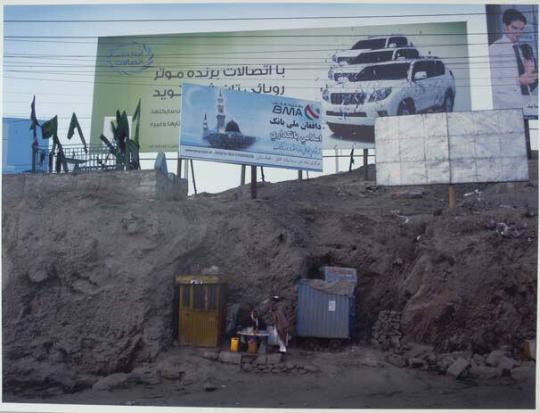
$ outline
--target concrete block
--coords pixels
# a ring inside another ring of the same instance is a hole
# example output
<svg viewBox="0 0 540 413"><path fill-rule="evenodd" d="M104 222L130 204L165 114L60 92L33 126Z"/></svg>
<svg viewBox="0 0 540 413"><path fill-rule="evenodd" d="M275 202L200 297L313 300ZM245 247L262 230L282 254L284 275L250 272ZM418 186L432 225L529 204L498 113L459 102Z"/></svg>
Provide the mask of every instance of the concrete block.
<svg viewBox="0 0 540 413"><path fill-rule="evenodd" d="M465 359L462 358L458 358L454 363L449 366L447 370L447 374L451 375L457 378L464 376L466 373L467 369L470 365L469 361Z"/></svg>
<svg viewBox="0 0 540 413"><path fill-rule="evenodd" d="M469 373L475 378L477 378L482 380L486 380L495 378L499 376L499 373L497 368L481 365L474 365L470 367Z"/></svg>
<svg viewBox="0 0 540 413"><path fill-rule="evenodd" d="M202 354L202 357L209 360L214 360L212 361L218 360L219 354L218 352L211 352L207 351Z"/></svg>
<svg viewBox="0 0 540 413"><path fill-rule="evenodd" d="M486 364L489 366L496 367L498 364L499 360L503 357L505 357L505 355L504 351L500 350L496 350L492 352L487 356L486 360Z"/></svg>
<svg viewBox="0 0 540 413"><path fill-rule="evenodd" d="M258 366L263 366L267 364L267 356L265 355L260 355L255 359L254 364Z"/></svg>
<svg viewBox="0 0 540 413"><path fill-rule="evenodd" d="M498 360L497 367L501 376L511 375L510 374L511 370L515 367L516 367L520 366L518 362L508 357L504 356Z"/></svg>
<svg viewBox="0 0 540 413"><path fill-rule="evenodd" d="M223 351L219 353L219 357L218 358L220 362L230 364L237 364L239 365L241 363L242 357L241 353L225 351Z"/></svg>
<svg viewBox="0 0 540 413"><path fill-rule="evenodd" d="M536 367L534 362L526 362L522 364L522 365L511 370L511 374L512 378L519 382L534 382L535 378L535 369Z"/></svg>

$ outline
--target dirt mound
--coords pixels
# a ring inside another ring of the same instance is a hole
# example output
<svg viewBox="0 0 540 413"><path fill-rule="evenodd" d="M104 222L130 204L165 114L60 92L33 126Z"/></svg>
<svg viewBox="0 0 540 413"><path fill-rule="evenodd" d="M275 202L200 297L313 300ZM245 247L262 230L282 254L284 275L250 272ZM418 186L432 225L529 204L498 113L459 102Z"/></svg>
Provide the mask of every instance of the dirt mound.
<svg viewBox="0 0 540 413"><path fill-rule="evenodd" d="M111 173L111 183L104 189L90 183L72 191L59 191L54 176L16 176L3 178L3 308L4 390L14 391L25 386L59 387L64 391L90 386L101 375L129 371L172 345L175 335L175 275L196 272L215 265L228 277L230 303L260 303L276 292L289 300L291 316L294 321L296 297L295 286L299 278L318 278L321 265L352 267L358 269L358 337L368 339L380 310L402 310L402 331L406 339L432 344L443 351L472 347L477 351L486 351L535 336L538 190L536 182L458 187L460 203L455 210L447 210L447 187L381 188L363 180L362 172L356 171L306 181L258 185L259 199L250 200L248 186L215 195L202 194L184 201L168 201L133 195L126 191L126 174L122 175L122 187L114 191L115 174ZM134 174L133 189L138 182Z"/></svg>

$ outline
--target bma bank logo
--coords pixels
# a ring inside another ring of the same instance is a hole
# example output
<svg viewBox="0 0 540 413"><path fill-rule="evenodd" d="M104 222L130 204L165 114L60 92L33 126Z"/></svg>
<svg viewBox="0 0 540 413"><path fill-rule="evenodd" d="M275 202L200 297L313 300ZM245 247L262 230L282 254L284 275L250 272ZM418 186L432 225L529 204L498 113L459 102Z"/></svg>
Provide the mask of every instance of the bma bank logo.
<svg viewBox="0 0 540 413"><path fill-rule="evenodd" d="M319 120L320 116L320 109L313 106L314 105L309 104L305 106L304 110L304 114L309 120L314 121Z"/></svg>
<svg viewBox="0 0 540 413"><path fill-rule="evenodd" d="M126 75L130 75L144 71L153 66L154 54L150 47L144 44L133 41L133 42L120 45L113 49L107 58L110 67L117 72Z"/></svg>

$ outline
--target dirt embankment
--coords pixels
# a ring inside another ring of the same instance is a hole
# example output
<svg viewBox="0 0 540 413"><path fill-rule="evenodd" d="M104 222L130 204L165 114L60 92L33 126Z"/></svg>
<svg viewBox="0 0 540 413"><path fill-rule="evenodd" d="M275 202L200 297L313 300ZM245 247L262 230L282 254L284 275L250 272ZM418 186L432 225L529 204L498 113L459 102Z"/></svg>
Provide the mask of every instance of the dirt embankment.
<svg viewBox="0 0 540 413"><path fill-rule="evenodd" d="M75 191L55 186L53 177L4 177L3 182L3 307L4 391L31 385L38 389L57 385L68 391L90 386L99 375L129 371L143 362L152 359L172 345L175 333L175 275L196 272L214 265L229 277L229 303L260 303L275 291L289 299L294 317L296 281L302 277L317 277L320 265L355 267L359 274L358 303L358 337L367 340L380 310L400 310L403 339L432 344L442 352L468 348L481 353L506 345L519 345L523 339L535 337L538 190L536 177L529 183L477 185L459 187L460 203L455 210L447 210L447 187L401 188L381 188L363 180L359 171L304 181L259 185L259 198L251 201L247 187L212 195L203 194L185 201L166 201L130 195L124 186L117 191L90 184Z"/></svg>

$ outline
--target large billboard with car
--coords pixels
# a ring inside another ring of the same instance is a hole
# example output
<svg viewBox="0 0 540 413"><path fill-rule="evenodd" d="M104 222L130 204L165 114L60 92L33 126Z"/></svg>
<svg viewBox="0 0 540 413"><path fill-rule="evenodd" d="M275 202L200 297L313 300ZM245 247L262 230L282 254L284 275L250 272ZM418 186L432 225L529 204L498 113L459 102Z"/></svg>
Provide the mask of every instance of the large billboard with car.
<svg viewBox="0 0 540 413"><path fill-rule="evenodd" d="M323 103L321 115L324 149L374 148L373 126L376 118L381 116L449 110L466 111L471 109L468 40L465 21L371 26L241 32L201 33L100 38L98 42L91 136L97 145L105 117L114 115L117 109L132 112L141 98L141 152L177 151L181 119L182 86L184 82L233 90L315 101Z"/></svg>

